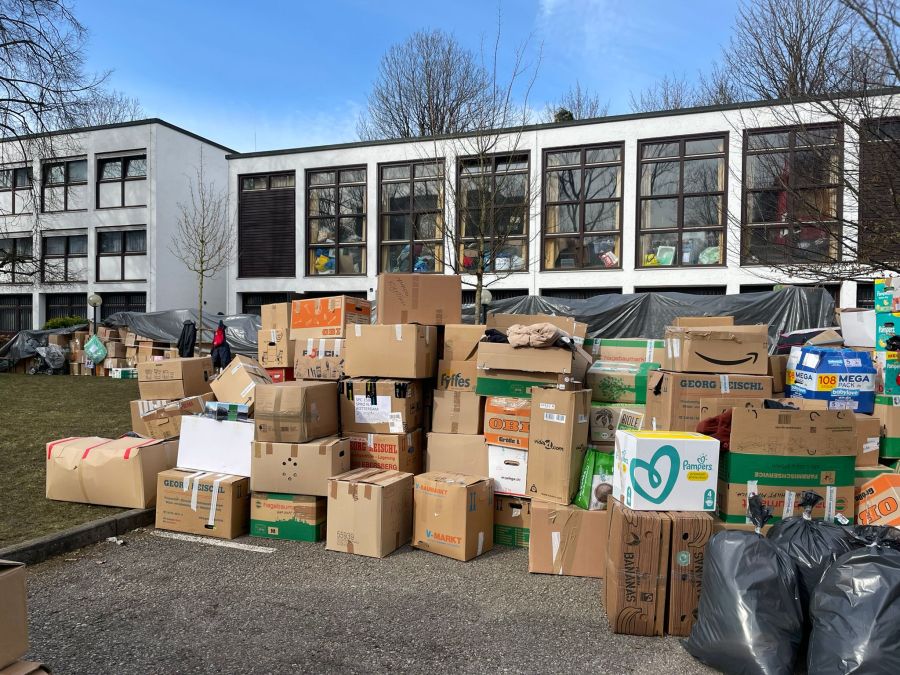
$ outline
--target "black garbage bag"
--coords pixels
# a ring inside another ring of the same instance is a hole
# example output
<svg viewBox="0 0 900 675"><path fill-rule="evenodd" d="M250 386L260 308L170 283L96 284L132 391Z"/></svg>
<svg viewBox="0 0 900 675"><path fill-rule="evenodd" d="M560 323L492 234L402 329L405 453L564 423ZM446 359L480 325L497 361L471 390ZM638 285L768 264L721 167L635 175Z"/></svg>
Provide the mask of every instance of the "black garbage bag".
<svg viewBox="0 0 900 675"><path fill-rule="evenodd" d="M894 529L889 527L869 526L856 528L855 533L863 546L840 556L826 571L813 594L810 609L812 625L807 663L809 672L818 675L900 673L900 542Z"/></svg>
<svg viewBox="0 0 900 675"><path fill-rule="evenodd" d="M179 356L180 358L194 357L194 352L197 334L197 325L192 321L184 321L181 333L178 340L177 345Z"/></svg>
<svg viewBox="0 0 900 675"><path fill-rule="evenodd" d="M758 532L772 514L757 495L749 500L749 517L756 526L756 532L730 531L719 532L711 538L707 547L697 619L689 637L683 643L688 652L697 659L726 673L753 675L789 675L793 673L802 635L802 616L795 568L788 555Z"/></svg>

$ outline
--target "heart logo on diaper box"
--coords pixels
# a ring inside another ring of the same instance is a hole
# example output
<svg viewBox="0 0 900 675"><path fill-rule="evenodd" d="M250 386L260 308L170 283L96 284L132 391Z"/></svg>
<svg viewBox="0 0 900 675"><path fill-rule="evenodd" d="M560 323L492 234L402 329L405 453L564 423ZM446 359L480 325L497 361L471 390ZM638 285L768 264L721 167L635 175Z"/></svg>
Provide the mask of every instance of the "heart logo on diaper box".
<svg viewBox="0 0 900 675"><path fill-rule="evenodd" d="M636 493L653 504L662 504L673 490L678 477L680 466L680 458L676 449L670 445L664 445L657 449L648 462L637 458L631 460L629 472L632 485Z"/></svg>

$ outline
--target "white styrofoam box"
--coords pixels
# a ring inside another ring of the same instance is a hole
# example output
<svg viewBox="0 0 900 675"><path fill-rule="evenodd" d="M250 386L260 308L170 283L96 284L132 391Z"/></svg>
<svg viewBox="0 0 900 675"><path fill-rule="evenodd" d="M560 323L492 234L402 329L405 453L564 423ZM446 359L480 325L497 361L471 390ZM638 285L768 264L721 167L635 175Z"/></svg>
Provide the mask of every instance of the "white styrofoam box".
<svg viewBox="0 0 900 675"><path fill-rule="evenodd" d="M840 313L841 330L845 347L863 347L874 348L876 344L876 310L846 310L842 309Z"/></svg>
<svg viewBox="0 0 900 675"><path fill-rule="evenodd" d="M527 462L528 452L524 450L488 444L489 476L494 482L494 493L520 496L526 496L527 472Z"/></svg>

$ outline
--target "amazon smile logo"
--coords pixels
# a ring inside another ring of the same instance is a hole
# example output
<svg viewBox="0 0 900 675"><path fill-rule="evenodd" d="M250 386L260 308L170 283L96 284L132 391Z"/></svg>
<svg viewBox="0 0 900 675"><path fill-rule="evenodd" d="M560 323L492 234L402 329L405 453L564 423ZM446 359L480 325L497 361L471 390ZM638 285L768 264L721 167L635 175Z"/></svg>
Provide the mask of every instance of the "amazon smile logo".
<svg viewBox="0 0 900 675"><path fill-rule="evenodd" d="M758 361L759 354L755 352L751 353L747 353L746 357L732 360L719 359L707 356L699 352L696 352L697 356L706 361L713 364L723 366L736 366L751 362L754 364Z"/></svg>

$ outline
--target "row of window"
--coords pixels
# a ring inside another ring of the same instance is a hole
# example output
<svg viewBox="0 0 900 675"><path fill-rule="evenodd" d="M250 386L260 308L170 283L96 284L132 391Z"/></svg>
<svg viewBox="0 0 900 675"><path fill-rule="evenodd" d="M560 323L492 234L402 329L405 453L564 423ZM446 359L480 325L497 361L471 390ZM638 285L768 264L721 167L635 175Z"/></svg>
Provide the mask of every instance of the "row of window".
<svg viewBox="0 0 900 675"><path fill-rule="evenodd" d="M145 153L133 155L97 158L95 203L97 209L145 206L147 199L147 161ZM88 198L87 159L79 158L70 160L47 162L42 165L42 178L39 197L41 212L79 211L87 209ZM11 168L0 168L0 215L31 213L35 197L30 167Z"/></svg>
<svg viewBox="0 0 900 675"><path fill-rule="evenodd" d="M41 238L41 250L39 258L34 255L32 236L25 236L0 238L0 258L11 263L4 265L0 274L0 284L26 284L39 280L44 283L87 282L87 267L88 249L87 234L68 234L64 235L46 235ZM147 278L146 229L97 231L96 269L96 281L143 281Z"/></svg>
<svg viewBox="0 0 900 675"><path fill-rule="evenodd" d="M9 294L0 296L0 333L10 333L34 328L32 320L33 310L32 294ZM93 318L93 313L87 305L87 293L51 293L43 295L46 320L65 317ZM103 293L99 319L103 320L116 313L125 311L142 312L146 311L146 295L143 291L132 293Z"/></svg>
<svg viewBox="0 0 900 675"><path fill-rule="evenodd" d="M461 159L455 186L445 180L443 159L378 165L379 270L384 271L441 272L445 262L444 191L455 190L459 250L454 252L466 271L526 271L528 263L528 220L532 196L529 181L529 153ZM838 124L795 129L746 131L745 137L741 257L743 264L770 264L783 261L824 262L839 258L837 223L841 209L840 171L842 140ZM725 265L727 204L727 133L638 142L637 268L717 266ZM541 196L541 268L546 270L622 268L623 142L544 150ZM366 166L349 166L306 171L307 275L366 275ZM252 192L294 189L293 173L241 176L241 200Z"/></svg>

